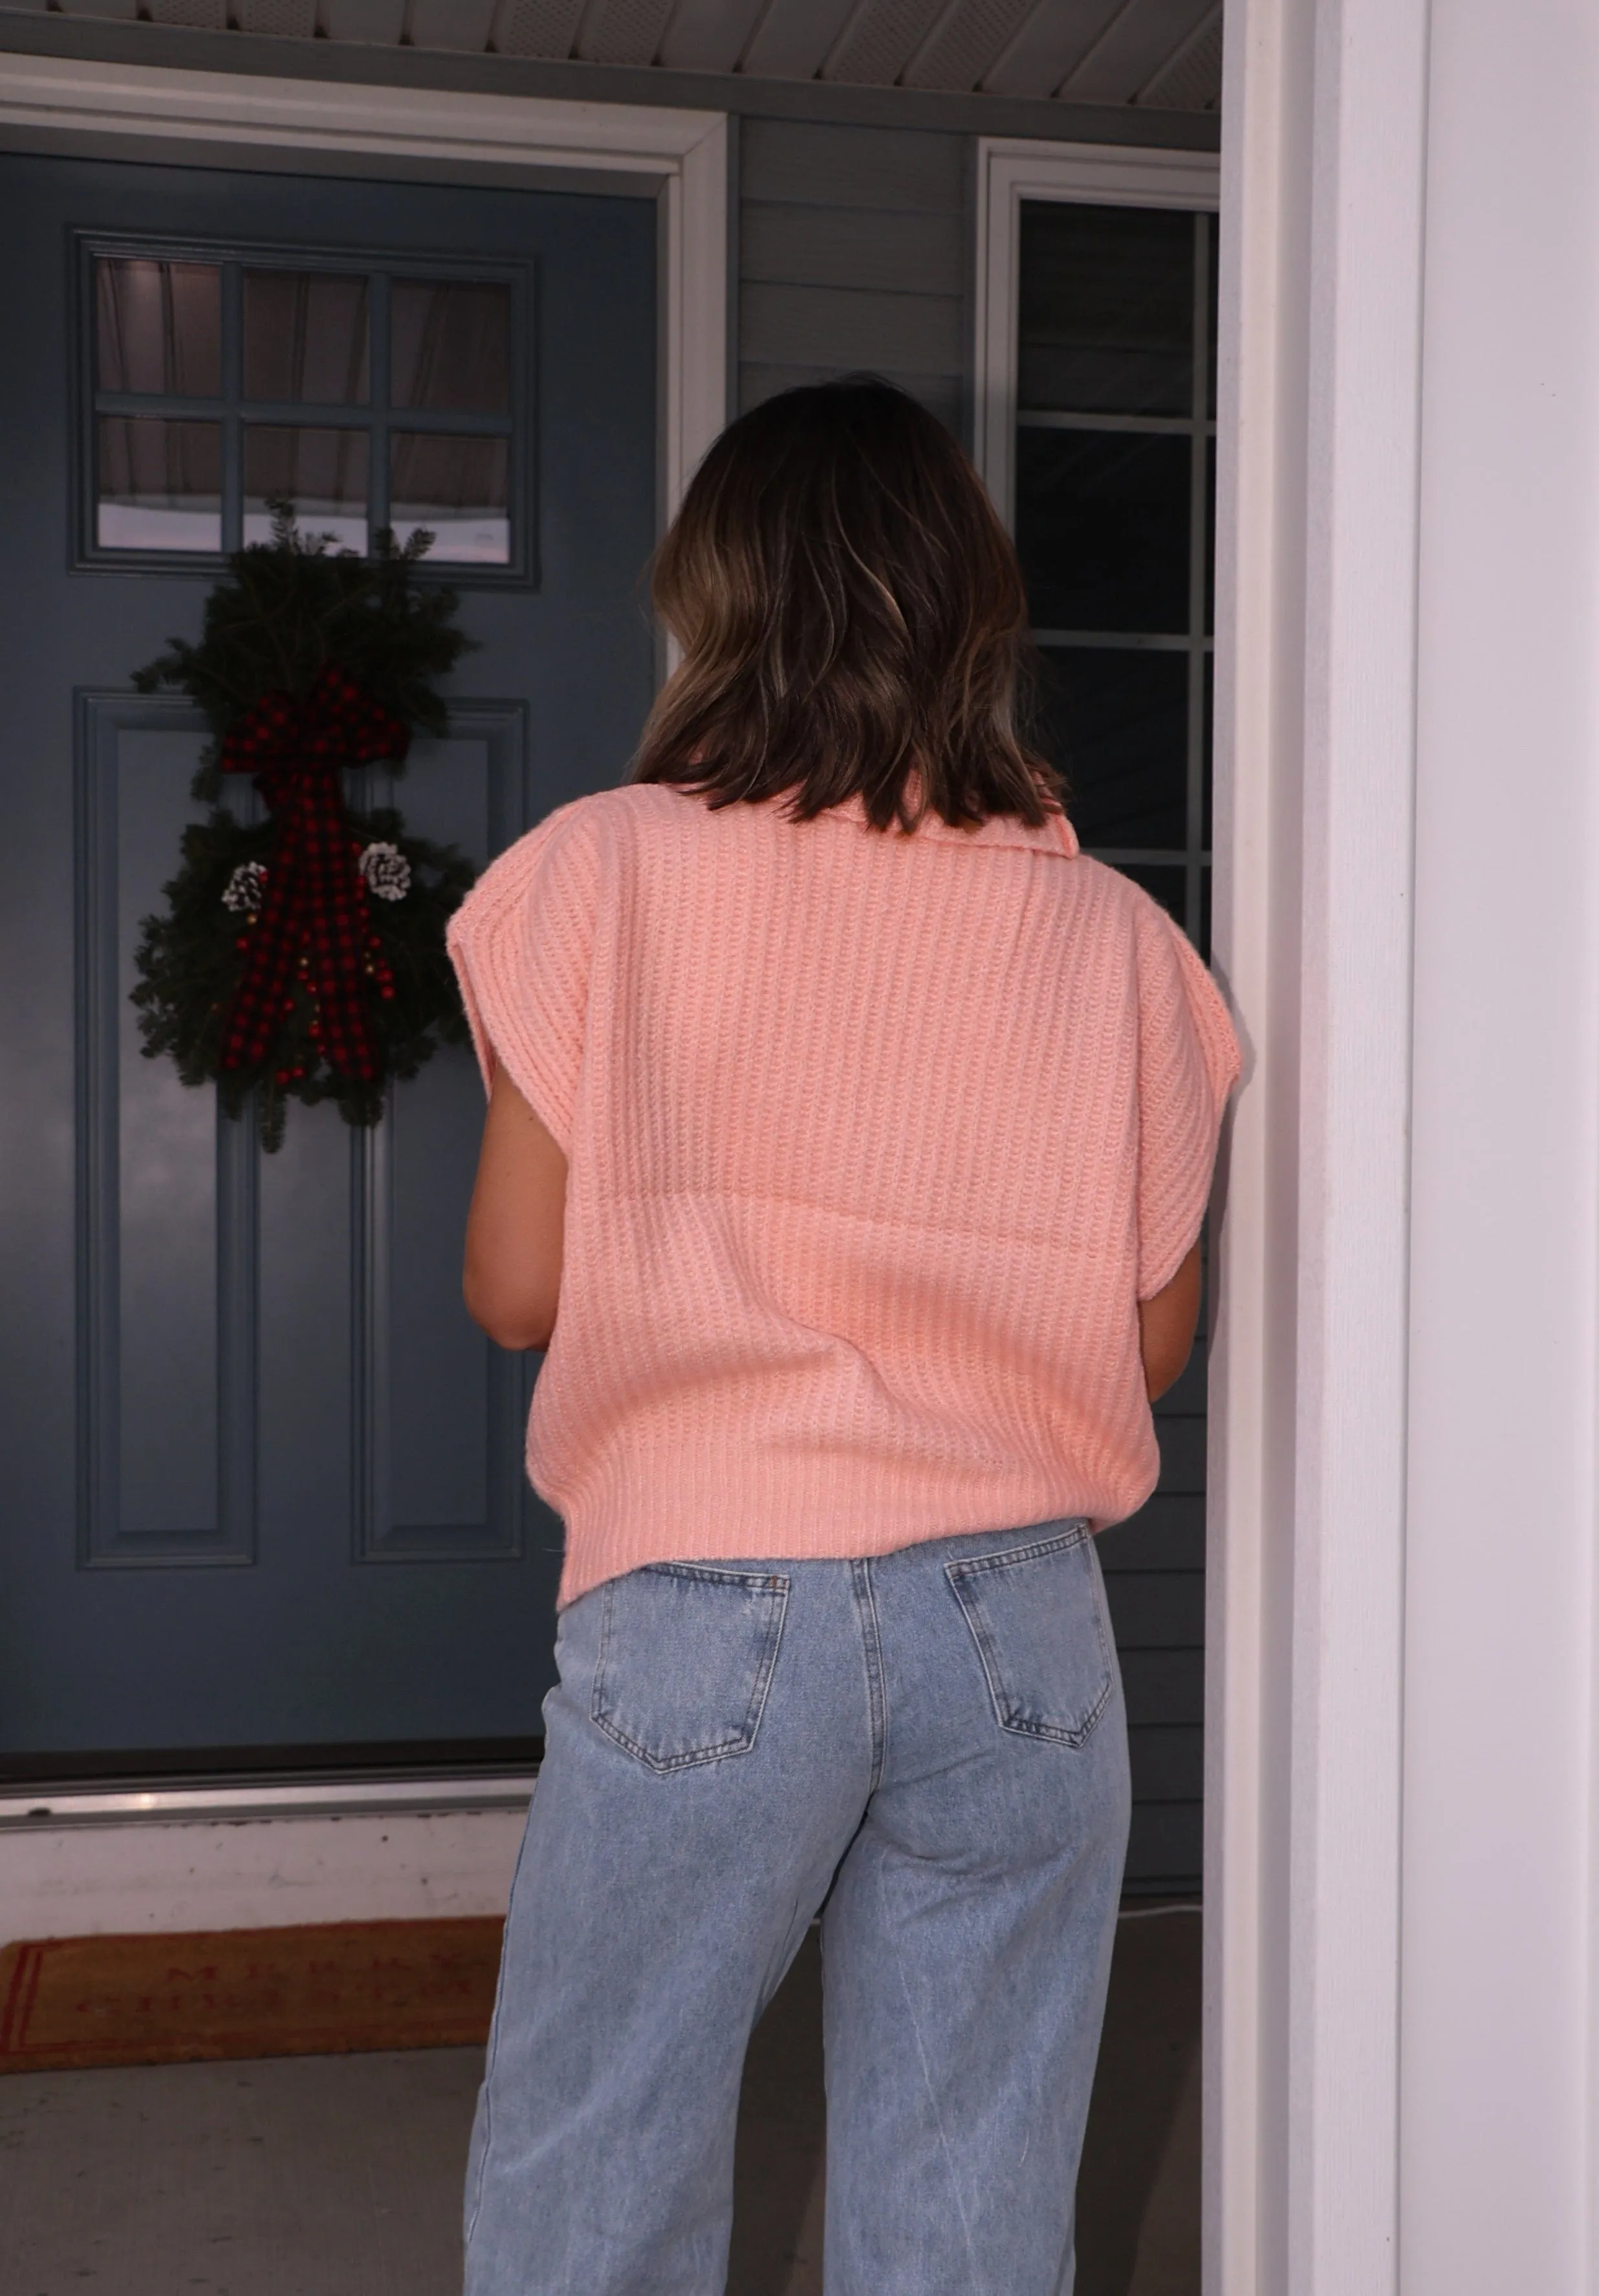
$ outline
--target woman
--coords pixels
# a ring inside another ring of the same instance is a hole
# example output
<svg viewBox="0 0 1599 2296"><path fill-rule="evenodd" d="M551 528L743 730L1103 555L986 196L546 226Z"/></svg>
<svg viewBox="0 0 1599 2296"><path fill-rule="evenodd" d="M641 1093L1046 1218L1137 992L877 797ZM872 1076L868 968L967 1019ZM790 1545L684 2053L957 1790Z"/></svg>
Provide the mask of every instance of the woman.
<svg viewBox="0 0 1599 2296"><path fill-rule="evenodd" d="M885 384L856 381L789 392L740 418L710 451L659 555L653 598L683 653L647 724L630 784L565 807L494 865L458 915L451 940L491 1099L465 1254L468 1306L501 1345L548 1348L529 1425L529 1472L568 1529L545 1755L514 1889L467 2195L468 2296L715 2296L726 2280L736 2096L749 2031L821 1911L828 2078L828 2296L1062 2296L1072 2281L1072 2195L1105 1993L1128 1815L1125 1717L1092 1534L1140 1505L1158 1471L1149 1403L1183 1368L1198 1315L1198 1235L1237 1048L1215 988L1166 914L1124 877L1078 856L1054 776L1018 734L1015 694L1027 615L1016 559L968 463L934 419Z"/></svg>

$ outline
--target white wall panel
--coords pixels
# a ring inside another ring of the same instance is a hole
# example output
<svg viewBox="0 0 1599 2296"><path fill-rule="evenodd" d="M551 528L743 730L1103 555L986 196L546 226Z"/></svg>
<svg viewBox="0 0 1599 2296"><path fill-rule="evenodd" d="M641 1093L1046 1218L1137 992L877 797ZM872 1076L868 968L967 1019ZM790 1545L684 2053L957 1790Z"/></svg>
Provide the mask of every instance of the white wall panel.
<svg viewBox="0 0 1599 2296"><path fill-rule="evenodd" d="M1401 2276L1406 2292L1590 2296L1598 2263L1592 2227L1595 1434L1599 1170L1599 13L1561 0L1439 0L1432 23L1421 531L1421 676L1418 750L1411 1488L1407 1596Z"/></svg>

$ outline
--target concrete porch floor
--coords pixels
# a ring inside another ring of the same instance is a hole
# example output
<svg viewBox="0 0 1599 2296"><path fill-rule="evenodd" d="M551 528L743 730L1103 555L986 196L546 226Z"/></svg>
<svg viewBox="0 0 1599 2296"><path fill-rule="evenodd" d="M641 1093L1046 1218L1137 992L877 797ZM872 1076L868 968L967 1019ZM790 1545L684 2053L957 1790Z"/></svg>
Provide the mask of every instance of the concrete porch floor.
<svg viewBox="0 0 1599 2296"><path fill-rule="evenodd" d="M6 2077L0 2080L0 2292L6 2296L451 2296L459 2287L459 2195L481 2052L428 2051ZM1186 1911L1123 1918L1079 2195L1078 2296L1198 2296L1200 1920ZM740 2124L734 2232L727 2296L820 2296L823 2139L818 1958L813 1937L756 2033L748 2062Z"/></svg>

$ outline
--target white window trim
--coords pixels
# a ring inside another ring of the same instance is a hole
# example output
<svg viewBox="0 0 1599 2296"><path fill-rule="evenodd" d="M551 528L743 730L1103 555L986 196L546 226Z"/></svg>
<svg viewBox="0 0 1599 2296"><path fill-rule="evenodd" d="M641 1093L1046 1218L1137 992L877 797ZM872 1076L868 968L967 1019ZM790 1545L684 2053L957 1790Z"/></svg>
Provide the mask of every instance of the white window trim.
<svg viewBox="0 0 1599 2296"><path fill-rule="evenodd" d="M631 176L662 188L663 496L669 516L699 461L727 419L728 116L714 111L291 79L0 54L0 138L8 148L110 152L125 159L168 159L176 145L192 160L200 145L219 167L264 153L332 155L342 170L396 158L436 176L457 166L468 176L485 168Z"/></svg>
<svg viewBox="0 0 1599 2296"><path fill-rule="evenodd" d="M1017 374L1020 210L1023 199L1210 211L1220 204L1220 160L1212 153L982 137L978 144L974 365L974 447L977 466L1008 529L1014 524L1013 443Z"/></svg>

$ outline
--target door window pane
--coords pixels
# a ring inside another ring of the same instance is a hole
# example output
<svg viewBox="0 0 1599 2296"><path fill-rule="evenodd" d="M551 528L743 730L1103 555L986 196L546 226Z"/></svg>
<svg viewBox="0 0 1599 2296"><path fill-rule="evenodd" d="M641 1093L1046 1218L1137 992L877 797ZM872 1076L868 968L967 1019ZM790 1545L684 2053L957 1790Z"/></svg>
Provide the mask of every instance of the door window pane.
<svg viewBox="0 0 1599 2296"><path fill-rule="evenodd" d="M393 437L390 520L398 540L404 544L421 527L435 537L427 554L430 562L504 565L510 561L509 481L509 441L506 438L398 431Z"/></svg>
<svg viewBox="0 0 1599 2296"><path fill-rule="evenodd" d="M528 265L502 264L496 278L475 264L455 277L440 254L434 275L420 279L381 254L288 250L217 247L213 260L197 262L191 244L154 242L135 252L86 234L81 386L89 396L93 429L86 431L82 545L88 555L140 550L218 554L270 536L273 501L291 503L303 529L365 554L381 527L408 539L425 526L432 561L467 577L527 578L529 549L521 515L528 408L512 350L529 295Z"/></svg>
<svg viewBox="0 0 1599 2296"><path fill-rule="evenodd" d="M1190 443L1181 436L1023 428L1016 435L1016 540L1028 581L1033 624L1043 628L1176 634L1187 628Z"/></svg>
<svg viewBox="0 0 1599 2296"><path fill-rule="evenodd" d="M511 291L506 285L474 281L395 279L391 286L392 402L396 406L447 413L507 414L511 406Z"/></svg>
<svg viewBox="0 0 1599 2296"><path fill-rule="evenodd" d="M243 388L246 399L332 405L363 405L369 396L368 283L365 277L288 270L247 270L243 275Z"/></svg>
<svg viewBox="0 0 1599 2296"><path fill-rule="evenodd" d="M243 539L248 543L271 539L271 504L279 498L291 503L303 531L331 535L340 546L364 553L368 545L368 439L365 430L249 424L244 430Z"/></svg>
<svg viewBox="0 0 1599 2296"><path fill-rule="evenodd" d="M1187 840L1188 658L1185 651L1047 649L1041 694L1042 732L1049 756L1066 778L1068 811L1084 847L1184 851Z"/></svg>
<svg viewBox="0 0 1599 2296"><path fill-rule="evenodd" d="M97 423L95 537L101 547L139 550L215 552L221 548L221 434L219 423L143 416L102 415Z"/></svg>
<svg viewBox="0 0 1599 2296"><path fill-rule="evenodd" d="M1193 396L1194 259L1193 216L1178 212L1024 201L1021 207L1019 328L1019 407L1183 415L1189 412Z"/></svg>
<svg viewBox="0 0 1599 2296"><path fill-rule="evenodd" d="M94 263L96 381L103 391L215 398L221 391L221 275L219 266L156 259L102 258Z"/></svg>

